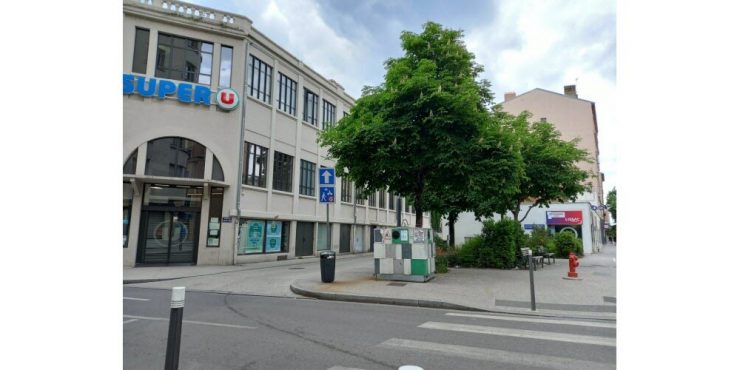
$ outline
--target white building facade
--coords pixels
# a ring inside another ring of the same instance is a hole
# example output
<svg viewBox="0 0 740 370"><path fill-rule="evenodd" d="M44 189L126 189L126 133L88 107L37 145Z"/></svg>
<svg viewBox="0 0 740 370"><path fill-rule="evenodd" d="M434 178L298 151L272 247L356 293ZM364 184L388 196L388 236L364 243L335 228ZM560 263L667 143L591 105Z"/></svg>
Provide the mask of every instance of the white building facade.
<svg viewBox="0 0 740 370"><path fill-rule="evenodd" d="M397 223L394 197L386 192L377 192L366 199L356 200L353 184L337 177L336 203L329 205L330 241L326 236L327 207L318 201L318 169L335 166L317 140L321 130L337 123L355 102L338 83L320 75L254 28L250 18L181 2L123 0L123 258L125 266L172 264L227 265L316 255L320 250L331 249L341 253L372 251L371 231L374 226L393 226ZM405 199L402 206L402 222L413 226L415 218ZM424 226L429 227L429 217L425 213Z"/></svg>

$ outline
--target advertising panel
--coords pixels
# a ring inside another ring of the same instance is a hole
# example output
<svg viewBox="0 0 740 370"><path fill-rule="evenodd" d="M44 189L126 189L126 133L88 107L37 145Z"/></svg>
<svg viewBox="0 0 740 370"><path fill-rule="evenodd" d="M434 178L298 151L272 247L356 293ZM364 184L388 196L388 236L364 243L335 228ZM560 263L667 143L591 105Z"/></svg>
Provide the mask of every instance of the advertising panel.
<svg viewBox="0 0 740 370"><path fill-rule="evenodd" d="M546 211L546 217L547 225L581 225L583 222L583 218L582 211L578 210L579 211Z"/></svg>
<svg viewBox="0 0 740 370"><path fill-rule="evenodd" d="M267 236L265 250L267 252L280 252L281 248L282 225L282 221L267 221Z"/></svg>
<svg viewBox="0 0 740 370"><path fill-rule="evenodd" d="M249 220L246 222L241 224L240 229L240 240L238 254L262 253L265 233L265 222L261 220Z"/></svg>

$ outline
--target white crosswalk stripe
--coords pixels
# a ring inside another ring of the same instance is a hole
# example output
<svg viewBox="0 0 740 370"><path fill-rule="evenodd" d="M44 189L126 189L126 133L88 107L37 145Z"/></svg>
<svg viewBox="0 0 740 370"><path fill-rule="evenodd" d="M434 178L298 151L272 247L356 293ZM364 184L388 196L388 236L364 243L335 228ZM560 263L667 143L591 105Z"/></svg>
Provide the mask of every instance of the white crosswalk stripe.
<svg viewBox="0 0 740 370"><path fill-rule="evenodd" d="M505 328L486 326L436 322L426 322L418 327L423 328L463 332L514 337L549 340L585 344L590 344L616 347L616 339L606 337L579 335L551 332L516 329Z"/></svg>
<svg viewBox="0 0 740 370"><path fill-rule="evenodd" d="M589 369L593 370L606 369L615 369L616 365L589 361L534 354L528 354L485 348L455 345L403 339L393 338L383 342L378 346L393 349L401 349L418 351L486 361L492 361L520 366L560 369Z"/></svg>
<svg viewBox="0 0 740 370"><path fill-rule="evenodd" d="M562 325L570 325L592 327L612 328L616 328L616 323L604 322L581 321L548 319L544 318L526 317L520 317L500 315L473 314L463 313L446 313L445 315L450 316L463 317L478 318L499 320L512 321L525 322L540 323Z"/></svg>

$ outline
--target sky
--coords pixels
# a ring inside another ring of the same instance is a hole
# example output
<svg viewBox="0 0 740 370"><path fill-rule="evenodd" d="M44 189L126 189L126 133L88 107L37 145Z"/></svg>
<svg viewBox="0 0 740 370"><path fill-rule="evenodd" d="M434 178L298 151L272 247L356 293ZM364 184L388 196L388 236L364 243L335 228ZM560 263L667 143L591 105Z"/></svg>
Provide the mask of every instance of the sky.
<svg viewBox="0 0 740 370"><path fill-rule="evenodd" d="M253 21L253 26L321 74L340 83L351 96L359 99L362 86L380 84L384 77L383 63L386 59L403 55L399 38L401 31L421 32L424 22L434 21L448 28L464 30L464 42L485 70L482 77L491 81L496 103L503 102L504 92L515 91L518 95L538 87L562 94L564 85L576 84L579 98L596 102L601 170L605 175L604 194L617 185L616 58L616 6L614 0L597 0L578 2L558 0L462 0L454 1L432 0L242 0L214 1L192 0L196 3L245 16Z"/></svg>

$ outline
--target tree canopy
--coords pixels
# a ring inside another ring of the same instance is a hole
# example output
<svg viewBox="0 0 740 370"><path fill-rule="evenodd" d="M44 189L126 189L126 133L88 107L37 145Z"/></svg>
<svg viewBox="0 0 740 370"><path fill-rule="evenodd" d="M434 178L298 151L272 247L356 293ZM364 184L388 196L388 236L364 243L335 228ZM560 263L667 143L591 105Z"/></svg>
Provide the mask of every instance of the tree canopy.
<svg viewBox="0 0 740 370"><path fill-rule="evenodd" d="M489 82L477 79L483 68L474 62L474 55L466 49L462 39L463 31L447 29L436 23L427 22L420 34L405 31L400 35L404 56L386 60L384 84L373 87L366 87L348 116L341 119L337 125L324 131L320 137L321 145L328 147L329 157L336 160L338 171L369 191L387 188L403 196L411 197L416 213L416 226L421 228L423 211L443 208L439 197L427 196L429 187L466 188L467 179L473 168L470 156L471 146L480 134L481 127L489 115L487 109L492 99Z"/></svg>
<svg viewBox="0 0 740 370"><path fill-rule="evenodd" d="M608 193L607 198L607 206L610 213L615 222L616 222L617 218L617 192L616 188L614 188Z"/></svg>

